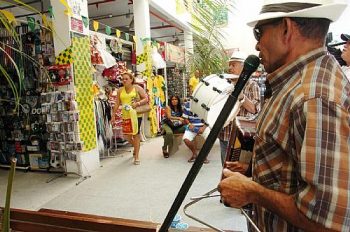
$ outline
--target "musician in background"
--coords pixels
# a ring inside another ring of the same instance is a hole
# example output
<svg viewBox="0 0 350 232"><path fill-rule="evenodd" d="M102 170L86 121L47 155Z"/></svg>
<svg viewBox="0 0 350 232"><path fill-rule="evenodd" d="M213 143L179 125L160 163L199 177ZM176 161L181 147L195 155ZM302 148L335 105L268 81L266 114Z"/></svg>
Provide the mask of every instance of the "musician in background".
<svg viewBox="0 0 350 232"><path fill-rule="evenodd" d="M253 80L249 80L244 89L242 94L240 95L239 99L241 106L240 110L237 116L244 116L251 117L255 115L259 112L260 108L260 96L259 87L257 83ZM229 74L233 74L238 77L231 80L234 85L237 81L239 76L243 69L244 60L247 58L247 55L242 52L238 51L234 51L231 56L229 63ZM232 129L234 126L234 122L232 122L222 129L218 137L220 142L221 160L223 167L225 162L227 152L227 148L229 141ZM230 163L229 166L239 165L236 161L234 164Z"/></svg>
<svg viewBox="0 0 350 232"><path fill-rule="evenodd" d="M346 7L344 1L317 1L313 0L293 1L278 0L270 1L265 0L259 15L247 25L254 26L253 32L257 41L256 48L266 71L268 73L266 87L270 90L258 119L253 155L253 180L237 172L232 172L227 169L223 171L224 178L218 186L223 202L228 206L239 208L250 203L254 205L254 220L261 231L277 232L298 231L350 231L350 161L349 157L350 151L350 83L334 58L326 53L325 40L330 23L338 19Z"/></svg>
<svg viewBox="0 0 350 232"><path fill-rule="evenodd" d="M200 79L201 73L199 70L195 70L194 74L190 77L189 81L190 93L188 94L192 95L194 91L194 90L199 83Z"/></svg>
<svg viewBox="0 0 350 232"><path fill-rule="evenodd" d="M347 43L344 46L344 48L341 55L342 59L346 62L346 65L342 66L342 69L343 71L346 75L348 80L350 81L350 35L346 34L341 34L341 39Z"/></svg>

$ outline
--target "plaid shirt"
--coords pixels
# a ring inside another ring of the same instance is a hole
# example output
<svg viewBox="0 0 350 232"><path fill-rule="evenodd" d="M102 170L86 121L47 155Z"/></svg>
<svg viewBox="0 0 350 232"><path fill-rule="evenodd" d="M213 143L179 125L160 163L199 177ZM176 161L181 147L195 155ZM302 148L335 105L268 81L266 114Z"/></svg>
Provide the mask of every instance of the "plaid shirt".
<svg viewBox="0 0 350 232"><path fill-rule="evenodd" d="M246 98L248 98L255 106L257 110L257 114L260 110L260 90L258 85L255 81L251 80L249 80L244 89L243 92ZM231 123L222 129L219 134L218 138L225 141L229 141L231 131L234 124L232 121ZM241 116L251 116L255 115L251 113L241 106L240 109L239 113L236 115Z"/></svg>
<svg viewBox="0 0 350 232"><path fill-rule="evenodd" d="M268 76L268 80L271 87L272 97L267 100L259 117L253 157L253 179L265 187L276 191L295 196L295 205L305 216L311 220L338 231L350 231L350 156L350 84L333 57L326 55L324 48L319 48L301 57L288 66L280 69ZM258 226L264 231L301 231L266 208L255 206Z"/></svg>

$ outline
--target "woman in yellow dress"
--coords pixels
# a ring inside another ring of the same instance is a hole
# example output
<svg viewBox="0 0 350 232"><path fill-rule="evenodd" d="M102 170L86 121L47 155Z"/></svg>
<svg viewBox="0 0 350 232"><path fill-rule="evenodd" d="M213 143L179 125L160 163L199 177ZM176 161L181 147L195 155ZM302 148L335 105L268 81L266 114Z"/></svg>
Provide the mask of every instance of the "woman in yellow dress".
<svg viewBox="0 0 350 232"><path fill-rule="evenodd" d="M119 88L117 94L117 99L116 103L113 108L112 115L112 122L114 122L116 112L121 105L122 107L122 114L123 122L130 117L127 111L129 106L134 109L138 106L148 104L148 100L145 91L140 86L135 84L135 77L130 73L122 73L122 79L123 87ZM137 114L138 124L138 133L133 135L134 134L125 134L125 136L128 141L132 145L134 149L133 153L134 161L135 166L140 164L139 154L140 146L140 127L142 120L142 114Z"/></svg>

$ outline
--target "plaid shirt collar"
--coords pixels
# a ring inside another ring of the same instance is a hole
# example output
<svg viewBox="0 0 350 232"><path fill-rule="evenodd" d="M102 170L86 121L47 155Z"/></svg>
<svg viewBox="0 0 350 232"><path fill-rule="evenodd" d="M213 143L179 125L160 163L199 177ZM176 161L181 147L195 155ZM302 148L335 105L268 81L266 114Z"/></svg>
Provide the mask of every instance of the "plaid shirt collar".
<svg viewBox="0 0 350 232"><path fill-rule="evenodd" d="M298 59L291 63L287 65L285 65L281 67L272 73L267 75L267 79L265 83L266 89L265 98L267 99L276 94L281 90L283 86L285 86L292 77L298 70L302 70L308 63L317 59L317 58L327 54L326 49L324 48L318 48L304 55L299 57Z"/></svg>

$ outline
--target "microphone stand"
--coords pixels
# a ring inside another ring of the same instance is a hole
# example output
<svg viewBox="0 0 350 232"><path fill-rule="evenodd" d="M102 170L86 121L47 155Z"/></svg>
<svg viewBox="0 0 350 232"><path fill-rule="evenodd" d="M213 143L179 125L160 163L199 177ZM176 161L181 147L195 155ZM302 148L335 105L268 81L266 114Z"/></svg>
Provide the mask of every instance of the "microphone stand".
<svg viewBox="0 0 350 232"><path fill-rule="evenodd" d="M242 81L238 80L233 92L229 96L220 113L198 155L185 180L182 185L162 225L159 230L159 232L167 232L170 226L172 221L176 214L189 190L201 168L208 154L212 148L215 142L217 137L224 125L231 112L237 101L239 95L250 76L244 75Z"/></svg>

